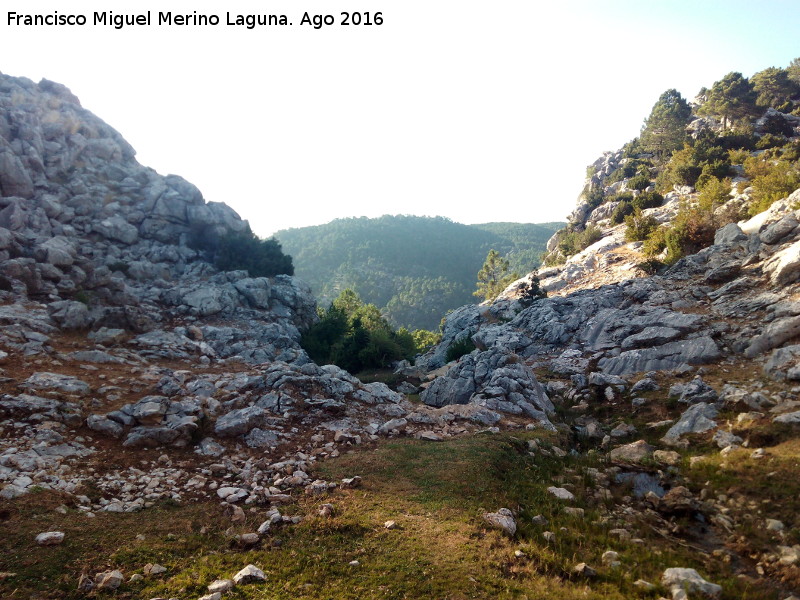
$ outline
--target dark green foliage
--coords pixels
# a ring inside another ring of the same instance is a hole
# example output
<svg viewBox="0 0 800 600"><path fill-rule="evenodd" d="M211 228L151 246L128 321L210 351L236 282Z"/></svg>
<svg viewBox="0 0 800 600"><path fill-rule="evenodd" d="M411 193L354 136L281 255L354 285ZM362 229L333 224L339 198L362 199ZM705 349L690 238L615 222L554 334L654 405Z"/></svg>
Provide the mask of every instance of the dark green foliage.
<svg viewBox="0 0 800 600"><path fill-rule="evenodd" d="M602 238L602 231L594 225L591 225L582 231L577 231L573 229L563 229L559 237L558 248L560 253L566 257L571 256L580 252L595 242Z"/></svg>
<svg viewBox="0 0 800 600"><path fill-rule="evenodd" d="M627 182L626 186L630 189L640 191L646 189L650 184L650 179L648 175L640 173L633 177Z"/></svg>
<svg viewBox="0 0 800 600"><path fill-rule="evenodd" d="M659 159L663 159L682 147L687 137L686 126L691 115L691 109L686 101L674 88L664 92L659 98L642 128L640 139L642 150L655 154Z"/></svg>
<svg viewBox="0 0 800 600"><path fill-rule="evenodd" d="M206 255L209 260L218 269L222 271L246 270L251 277L270 277L281 274L294 275L292 257L283 253L279 242L275 238L260 239L249 229L237 233L229 232L221 235L214 226L202 225L193 228L188 237L188 246Z"/></svg>
<svg viewBox="0 0 800 600"><path fill-rule="evenodd" d="M781 135L775 135L770 133L766 133L759 139L755 147L760 150L783 146L787 140Z"/></svg>
<svg viewBox="0 0 800 600"><path fill-rule="evenodd" d="M763 128L764 133L780 136L790 137L794 135L794 129L787 119L780 115L771 114L766 118Z"/></svg>
<svg viewBox="0 0 800 600"><path fill-rule="evenodd" d="M446 361L450 362L472 352L476 347L469 334L455 341L448 349L446 355Z"/></svg>
<svg viewBox="0 0 800 600"><path fill-rule="evenodd" d="M630 178L636 175L637 171L637 161L630 159L625 163L612 172L604 181L604 185L610 185L619 181Z"/></svg>
<svg viewBox="0 0 800 600"><path fill-rule="evenodd" d="M532 276L529 280L522 283L518 289L520 293L519 299L523 305L530 306L534 301L547 297L547 292L541 288L539 277Z"/></svg>
<svg viewBox="0 0 800 600"><path fill-rule="evenodd" d="M620 224L624 221L626 217L633 213L634 209L631 203L623 201L615 208L612 214L610 219L612 224L616 225Z"/></svg>
<svg viewBox="0 0 800 600"><path fill-rule="evenodd" d="M373 304L366 304L351 289L346 289L331 304L327 310L320 310L320 320L301 337L301 344L312 359L321 364L333 363L352 373L358 373L364 369L377 368L384 368L399 360L412 358L416 353L416 346L413 334L404 329L395 332Z"/></svg>
<svg viewBox="0 0 800 600"><path fill-rule="evenodd" d="M792 60L790 64L787 68L787 73L789 80L793 82L798 85L800 85L800 57L799 57Z"/></svg>
<svg viewBox="0 0 800 600"><path fill-rule="evenodd" d="M771 107L780 110L790 109L792 105L791 98L800 91L800 86L790 79L788 70L770 67L752 75L751 81L756 95L756 105L760 107Z"/></svg>
<svg viewBox="0 0 800 600"><path fill-rule="evenodd" d="M475 276L492 247L509 261L512 272L527 273L538 266L547 240L563 223L542 224L494 223L467 226L439 217L387 216L374 219L364 218L339 219L325 225L280 231L275 235L293 257L297 276L308 282L323 305L335 298L342 289L353 288L366 302L375 304L395 327L435 329L444 313L453 308L474 302Z"/></svg>
<svg viewBox="0 0 800 600"><path fill-rule="evenodd" d="M641 241L645 240L658 228L659 224L655 217L643 215L641 209L637 208L633 213L625 217L626 228L625 237L627 241Z"/></svg>
<svg viewBox="0 0 800 600"><path fill-rule="evenodd" d="M117 261L108 265L109 269L113 272L120 272L126 275L128 275L130 264L124 261Z"/></svg>
<svg viewBox="0 0 800 600"><path fill-rule="evenodd" d="M755 113L756 93L751 83L739 72L731 72L720 80L714 83L712 87L707 93L707 101L697 110L699 115L722 116L723 128L727 127L729 122L746 117Z"/></svg>
<svg viewBox="0 0 800 600"><path fill-rule="evenodd" d="M601 205L606 199L604 193L603 186L589 186L584 192L584 200L588 203L590 211Z"/></svg>
<svg viewBox="0 0 800 600"><path fill-rule="evenodd" d="M644 210L646 209L660 207L663 203L664 199L662 195L654 191L649 192L642 192L630 201L634 209Z"/></svg>
<svg viewBox="0 0 800 600"><path fill-rule="evenodd" d="M477 288L473 295L477 296L485 301L490 301L497 297L511 282L518 278L517 273L509 273L509 261L505 259L495 250L491 249L488 254L484 263L477 275Z"/></svg>

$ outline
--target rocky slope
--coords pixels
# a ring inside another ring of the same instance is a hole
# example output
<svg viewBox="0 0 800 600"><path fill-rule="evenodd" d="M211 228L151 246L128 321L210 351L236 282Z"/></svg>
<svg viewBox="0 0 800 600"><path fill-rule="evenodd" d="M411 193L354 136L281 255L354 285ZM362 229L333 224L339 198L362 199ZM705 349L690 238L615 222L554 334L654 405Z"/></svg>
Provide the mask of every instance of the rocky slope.
<svg viewBox="0 0 800 600"><path fill-rule="evenodd" d="M637 271L637 246L623 243L618 228L546 281L550 297L526 300L518 282L490 305L460 307L446 318L442 343L413 365L399 365L397 392L382 383L363 383L337 367L313 364L299 345L300 334L317 316L308 287L292 277L254 278L242 271L219 272L188 244L194 227L211 226L222 232L244 232L248 225L224 204L206 203L197 189L177 176L163 177L137 163L128 144L59 84L0 76L0 520L15 524L2 539L0 589L7 597L93 597L114 589L122 597L200 597L218 600L235 585L235 597L256 598L265 570L286 574L286 585L269 588L276 597L485 597L619 598L640 595L783 598L800 586L796 486L800 315L800 189L751 220L719 229L712 245L653 277ZM112 529L129 527L126 515L146 509L142 522L160 533L174 520L187 530L149 547L144 533L129 531L111 546L111 555L53 565L57 580L44 582L37 553L71 543L107 548L84 533L95 518ZM475 549L475 571L450 582L445 573L458 568L465 548ZM447 365L447 349L468 336L476 350ZM650 213L667 221L674 207L669 198ZM66 528L22 538L40 522ZM388 511L404 521L364 522ZM349 474L324 466L338 457ZM400 564L384 565L377 558L397 554ZM27 504L42 510L28 520ZM301 563L304 577L290 582ZM362 482L356 468L374 476ZM285 538L292 551L279 552Z"/></svg>

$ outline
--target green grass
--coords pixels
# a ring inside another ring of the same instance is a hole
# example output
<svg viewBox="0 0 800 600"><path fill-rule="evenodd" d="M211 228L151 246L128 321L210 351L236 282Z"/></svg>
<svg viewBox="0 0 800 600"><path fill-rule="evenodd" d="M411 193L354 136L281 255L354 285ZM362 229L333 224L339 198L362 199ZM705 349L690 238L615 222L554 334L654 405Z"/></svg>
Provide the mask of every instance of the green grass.
<svg viewBox="0 0 800 600"><path fill-rule="evenodd" d="M522 432L515 436L504 434L467 436L436 443L402 439L385 442L372 449L362 449L322 464L315 475L333 481L360 474L364 485L316 499L302 494L284 513L305 515L303 522L276 530L258 549L239 550L224 533L232 525L219 503L162 506L136 514L99 514L92 520L71 509L65 516L52 510L66 500L48 492L0 504L0 570L18 574L0 582L0 597L6 599L85 598L75 588L79 575L119 567L128 578L151 561L167 566L167 573L96 596L135 599L156 597L194 599L206 593L206 586L215 579L230 577L250 562L267 572L267 584L241 586L225 597L234 600L277 599L527 598L548 600L656 598L667 590L642 593L631 585L639 577L657 584L664 567L691 566L724 587L723 599L775 600L765 590L749 590L722 561L669 542L634 520L625 526L644 543L623 542L608 533L623 517L610 511L612 504L596 500L586 467L603 468L601 455L559 458L528 454L527 440L542 435L542 448L554 443L567 446L552 433ZM481 513L508 507L517 513L519 529L514 540L485 526ZM36 533L56 529L67 532L63 546L38 549L33 541ZM247 523L235 526L235 532L255 531L266 509L245 507ZM545 491L549 485L570 486L577 500L566 505ZM582 580L570 572L577 562L587 562L599 572L597 578ZM608 549L619 551L623 566L615 569L601 565L601 554ZM317 511L323 501L336 506L333 518L320 517ZM584 508L584 518L567 515L565 505ZM541 513L549 521L547 526L534 525L530 518ZM555 543L548 543L542 535L545 529L556 533ZM386 520L396 520L398 529L385 529ZM515 558L516 549L525 552L525 558ZM146 537L141 541L134 538L141 531Z"/></svg>

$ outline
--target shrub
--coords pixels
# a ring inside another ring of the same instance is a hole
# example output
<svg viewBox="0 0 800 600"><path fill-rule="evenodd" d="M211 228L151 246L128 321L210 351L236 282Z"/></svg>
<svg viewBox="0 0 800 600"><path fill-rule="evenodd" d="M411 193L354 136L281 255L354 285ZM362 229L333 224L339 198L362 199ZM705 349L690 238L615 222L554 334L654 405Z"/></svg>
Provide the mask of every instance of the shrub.
<svg viewBox="0 0 800 600"><path fill-rule="evenodd" d="M750 152L746 150L742 149L733 149L729 151L729 161L731 164L735 164L742 165L746 159L750 157Z"/></svg>
<svg viewBox="0 0 800 600"><path fill-rule="evenodd" d="M128 275L130 267L129 263L122 261L117 261L108 265L110 270L113 272L120 272L126 275Z"/></svg>
<svg viewBox="0 0 800 600"><path fill-rule="evenodd" d="M617 206L612 213L610 219L613 224L617 225L623 223L626 217L630 215L634 212L634 208L632 202L622 200Z"/></svg>
<svg viewBox="0 0 800 600"><path fill-rule="evenodd" d="M647 239L659 226L658 220L651 216L644 216L641 210L637 208L633 213L624 218L627 227L625 233L625 239L628 241L642 241Z"/></svg>
<svg viewBox="0 0 800 600"><path fill-rule="evenodd" d="M663 204L664 198L662 195L654 191L642 192L630 201L634 209L644 210L646 209L659 207Z"/></svg>
<svg viewBox="0 0 800 600"><path fill-rule="evenodd" d="M446 361L451 362L458 359L467 354L473 351L476 347L469 334L457 340L451 344L446 353Z"/></svg>
<svg viewBox="0 0 800 600"><path fill-rule="evenodd" d="M650 179L648 175L641 173L639 173L627 181L626 186L628 189L637 190L641 191L647 188L650 184Z"/></svg>
<svg viewBox="0 0 800 600"><path fill-rule="evenodd" d="M222 271L246 270L251 277L270 277L281 274L293 275L294 271L291 256L283 254L280 243L274 238L260 239L249 229L238 233L230 232L221 235L212 225L198 225L190 231L187 242L190 247L206 254L215 267Z"/></svg>
<svg viewBox="0 0 800 600"><path fill-rule="evenodd" d="M771 133L766 133L760 138L756 144L756 148L761 150L783 146L786 142L786 138L781 135L775 135Z"/></svg>
<svg viewBox="0 0 800 600"><path fill-rule="evenodd" d="M800 186L800 173L796 164L785 160L781 160L774 163L765 161L766 169L759 169L760 174L754 177L751 183L753 190L753 202L749 210L750 215L755 215L769 208L772 203L787 196Z"/></svg>
<svg viewBox="0 0 800 600"><path fill-rule="evenodd" d="M543 298L547 296L547 292L541 288L539 277L532 276L529 280L522 283L519 288L520 294L520 300L524 305L529 305L534 301Z"/></svg>
<svg viewBox="0 0 800 600"><path fill-rule="evenodd" d="M702 210L711 211L715 208L726 203L730 199L731 183L731 179L721 179L714 177L710 177L700 189L699 200L699 205Z"/></svg>

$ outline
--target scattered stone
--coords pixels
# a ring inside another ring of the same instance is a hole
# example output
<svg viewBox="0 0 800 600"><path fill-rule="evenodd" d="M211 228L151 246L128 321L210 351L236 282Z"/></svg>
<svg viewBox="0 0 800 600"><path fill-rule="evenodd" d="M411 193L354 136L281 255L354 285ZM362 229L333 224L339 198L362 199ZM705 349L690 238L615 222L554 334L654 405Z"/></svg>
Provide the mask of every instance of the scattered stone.
<svg viewBox="0 0 800 600"><path fill-rule="evenodd" d="M575 500L574 494L568 490L562 487L556 487L552 486L547 488L548 492L560 500L571 501Z"/></svg>
<svg viewBox="0 0 800 600"><path fill-rule="evenodd" d="M676 466L681 462L681 457L679 453L675 451L667 450L657 450L653 452L653 459L661 464L665 464L669 466Z"/></svg>
<svg viewBox="0 0 800 600"><path fill-rule="evenodd" d="M163 574L168 570L165 567L159 564L148 563L143 570L145 575L149 575L153 576Z"/></svg>
<svg viewBox="0 0 800 600"><path fill-rule="evenodd" d="M114 590L118 589L125 579L121 571L117 570L111 570L113 571L98 573L95 577L95 584L98 590Z"/></svg>
<svg viewBox="0 0 800 600"><path fill-rule="evenodd" d="M616 551L609 550L603 553L601 559L604 565L614 568L620 566L619 555Z"/></svg>
<svg viewBox="0 0 800 600"><path fill-rule="evenodd" d="M647 459L652 458L653 454L654 448L648 444L643 439L635 442L615 448L609 454L609 458L613 460L625 462L639 463Z"/></svg>
<svg viewBox="0 0 800 600"><path fill-rule="evenodd" d="M210 593L224 593L230 591L234 586L234 581L230 579L223 579L221 580L216 580L210 584L209 584L207 588Z"/></svg>
<svg viewBox="0 0 800 600"><path fill-rule="evenodd" d="M250 564L238 572L233 578L233 580L236 585L240 585L249 583L266 581L266 577L263 571L255 566Z"/></svg>
<svg viewBox="0 0 800 600"><path fill-rule="evenodd" d="M670 589L674 596L676 593L682 591L688 594L698 593L711 598L715 598L719 596L722 590L721 586L711 583L702 578L695 569L685 568L668 568L663 572L661 584Z"/></svg>
<svg viewBox="0 0 800 600"><path fill-rule="evenodd" d="M396 529L398 527L396 522L393 520L389 520L384 523L384 528L390 530Z"/></svg>
<svg viewBox="0 0 800 600"><path fill-rule="evenodd" d="M331 503L322 504L319 510L319 515L325 517L330 517L334 515L334 507Z"/></svg>
<svg viewBox="0 0 800 600"><path fill-rule="evenodd" d="M502 508L494 513L485 513L483 516L484 520L491 526L495 528L503 531L512 537L516 534L517 524L512 512L506 508Z"/></svg>
<svg viewBox="0 0 800 600"><path fill-rule="evenodd" d="M56 531L52 531L50 532L44 532L37 535L35 540L38 545L43 546L60 545L63 541L66 535L62 532Z"/></svg>
<svg viewBox="0 0 800 600"><path fill-rule="evenodd" d="M580 576L591 578L597 576L597 571L582 561L573 567L572 572Z"/></svg>
<svg viewBox="0 0 800 600"><path fill-rule="evenodd" d="M768 518L766 521L766 529L769 531L782 531L786 528L782 521Z"/></svg>
<svg viewBox="0 0 800 600"><path fill-rule="evenodd" d="M359 476L354 476L356 477L341 479L341 489L352 489L360 487L362 483L362 478Z"/></svg>

